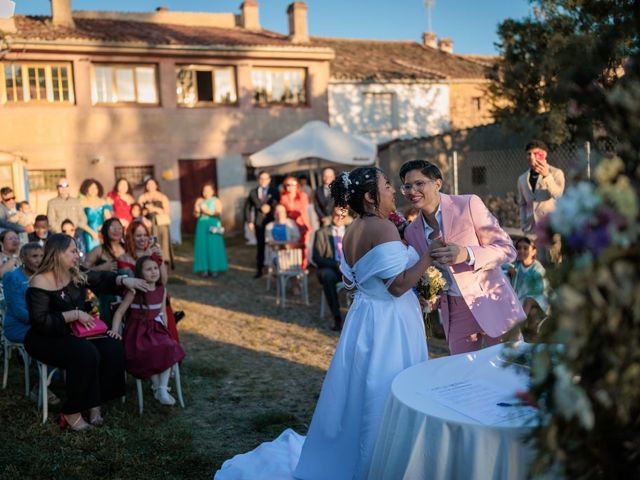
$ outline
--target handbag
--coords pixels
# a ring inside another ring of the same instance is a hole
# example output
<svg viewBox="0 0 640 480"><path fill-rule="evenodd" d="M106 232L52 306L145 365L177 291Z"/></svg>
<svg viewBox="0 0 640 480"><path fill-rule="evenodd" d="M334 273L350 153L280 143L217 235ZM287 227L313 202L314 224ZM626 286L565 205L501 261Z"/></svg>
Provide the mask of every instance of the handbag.
<svg viewBox="0 0 640 480"><path fill-rule="evenodd" d="M106 333L108 329L107 325L96 315L93 316L94 322L94 326L90 328L83 325L81 322L77 321L71 322L70 325L72 335L80 338L84 338L97 336Z"/></svg>
<svg viewBox="0 0 640 480"><path fill-rule="evenodd" d="M157 225L160 226L167 226L171 223L169 215L166 213L156 213L155 216L155 220Z"/></svg>

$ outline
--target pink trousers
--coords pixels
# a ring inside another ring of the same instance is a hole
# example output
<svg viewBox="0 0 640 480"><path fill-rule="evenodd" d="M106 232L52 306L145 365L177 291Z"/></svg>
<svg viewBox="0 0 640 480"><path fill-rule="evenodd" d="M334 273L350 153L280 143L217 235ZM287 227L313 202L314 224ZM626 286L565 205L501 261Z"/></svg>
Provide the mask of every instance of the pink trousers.
<svg viewBox="0 0 640 480"><path fill-rule="evenodd" d="M476 321L463 298L454 296L444 295L442 301L448 301L449 320L447 338L451 355L476 351L482 348L496 345L502 341L501 337L494 338L487 335Z"/></svg>

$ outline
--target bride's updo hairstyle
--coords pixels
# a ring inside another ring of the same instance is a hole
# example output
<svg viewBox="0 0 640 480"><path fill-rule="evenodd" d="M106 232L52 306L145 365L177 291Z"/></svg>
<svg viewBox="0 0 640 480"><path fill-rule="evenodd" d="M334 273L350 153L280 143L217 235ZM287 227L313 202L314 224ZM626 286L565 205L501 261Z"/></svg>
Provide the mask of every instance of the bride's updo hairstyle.
<svg viewBox="0 0 640 480"><path fill-rule="evenodd" d="M350 172L343 172L337 176L335 180L330 184L330 190L336 206L344 208L348 207L360 216L370 213L365 210L365 194L368 192L374 201L374 205L377 209L379 203L378 188L378 173L385 175L380 169L373 167L359 167Z"/></svg>

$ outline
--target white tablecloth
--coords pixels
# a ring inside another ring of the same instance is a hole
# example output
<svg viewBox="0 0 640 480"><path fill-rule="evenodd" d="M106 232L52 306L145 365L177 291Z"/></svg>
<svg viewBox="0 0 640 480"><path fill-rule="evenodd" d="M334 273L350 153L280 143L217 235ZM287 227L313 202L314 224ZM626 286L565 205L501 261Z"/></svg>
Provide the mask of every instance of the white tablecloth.
<svg viewBox="0 0 640 480"><path fill-rule="evenodd" d="M459 381L481 379L512 392L524 389L526 378L509 368L503 368L505 363L501 354L502 344L470 354L464 354L428 361L410 368L399 374L393 382L391 394L387 403L371 466L369 479L410 480L428 479L433 480L488 480L525 479L528 466L534 455L532 448L521 439L530 431L530 426L487 426L438 402L430 392L434 386L447 385Z"/></svg>

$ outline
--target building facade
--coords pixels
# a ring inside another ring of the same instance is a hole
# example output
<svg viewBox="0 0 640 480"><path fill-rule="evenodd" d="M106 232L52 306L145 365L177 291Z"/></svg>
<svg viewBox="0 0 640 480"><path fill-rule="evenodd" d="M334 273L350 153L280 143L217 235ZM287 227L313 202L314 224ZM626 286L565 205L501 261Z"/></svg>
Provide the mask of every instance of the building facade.
<svg viewBox="0 0 640 480"><path fill-rule="evenodd" d="M4 154L27 164L30 202L41 212L55 191L55 181L66 175L76 189L84 178L97 178L108 191L120 176L138 185L147 174L155 177L172 202L172 212L187 230L193 227L192 206L204 182L213 182L225 207L223 222L232 229L237 223L252 172L245 167L245 156L269 145L311 120L328 121L327 88L332 49L310 44L306 24L306 4L295 1L289 8L290 31L288 36L261 29L257 1L245 0L239 14L222 14L171 12L164 9L149 13L71 11L70 0L52 0L52 17L18 16L0 21L3 54L0 60L0 140Z"/></svg>
<svg viewBox="0 0 640 480"><path fill-rule="evenodd" d="M486 97L487 80L486 75L491 59L477 59L471 56L454 55L452 40L444 39L437 43L433 34L425 34L423 44L407 41L390 41L313 38L313 44L333 48L336 56L331 65L331 76L328 89L329 103L329 115L331 124L349 133L361 135L380 144L396 139L428 137L454 130L492 123L491 107Z"/></svg>

